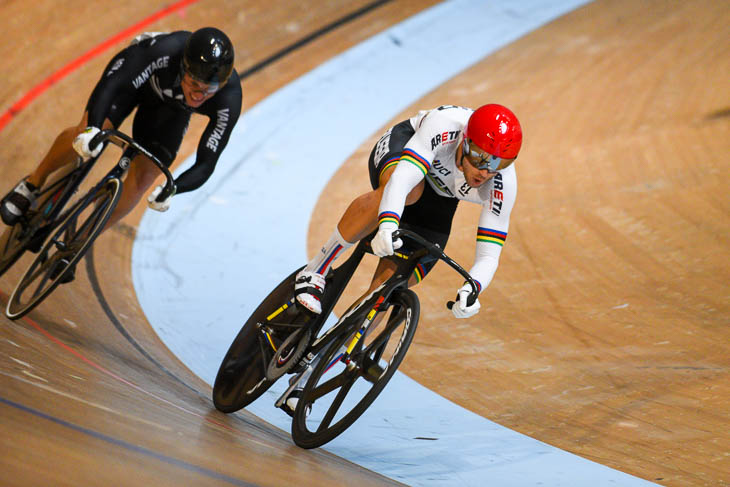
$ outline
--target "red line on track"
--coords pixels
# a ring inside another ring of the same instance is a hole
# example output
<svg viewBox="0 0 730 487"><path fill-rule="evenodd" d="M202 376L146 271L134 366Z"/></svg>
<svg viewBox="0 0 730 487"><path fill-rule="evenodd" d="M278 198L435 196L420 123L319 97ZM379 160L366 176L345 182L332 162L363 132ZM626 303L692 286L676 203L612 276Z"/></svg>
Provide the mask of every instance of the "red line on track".
<svg viewBox="0 0 730 487"><path fill-rule="evenodd" d="M235 431L235 429L223 423L208 418L203 415L187 409L144 389L103 367L76 350L67 345L52 335L29 317L25 316L22 319L33 327L51 341L92 367L100 371L130 387L144 394L160 401L184 412L198 417L210 423L231 431Z"/></svg>
<svg viewBox="0 0 730 487"><path fill-rule="evenodd" d="M80 352L69 346L54 336L42 327L36 322L27 316L25 316L21 319L30 325L51 341L76 357L85 363L124 384L144 394L184 412L203 419L207 422L215 425L230 431L236 431L235 429L223 423L211 419L203 415L187 409L157 395L148 391L111 371L93 361ZM8 297L4 292L0 292L0 296L3 300L7 303Z"/></svg>
<svg viewBox="0 0 730 487"><path fill-rule="evenodd" d="M127 28L84 53L80 56L58 70L32 88L0 116L0 131L20 112L24 109L36 98L54 84L62 79L114 45L132 34L140 31L150 24L190 5L199 0L180 0L165 7L139 22Z"/></svg>

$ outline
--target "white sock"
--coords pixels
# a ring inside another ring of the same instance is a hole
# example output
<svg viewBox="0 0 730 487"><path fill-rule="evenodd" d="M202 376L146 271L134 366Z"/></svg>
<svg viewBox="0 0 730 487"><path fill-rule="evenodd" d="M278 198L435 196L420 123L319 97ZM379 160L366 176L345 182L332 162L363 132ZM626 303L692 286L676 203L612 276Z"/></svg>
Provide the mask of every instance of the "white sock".
<svg viewBox="0 0 730 487"><path fill-rule="evenodd" d="M346 241L341 235L337 227L327 242L309 262L304 269L310 272L314 272L325 275L330 268L336 258L353 245L352 243Z"/></svg>

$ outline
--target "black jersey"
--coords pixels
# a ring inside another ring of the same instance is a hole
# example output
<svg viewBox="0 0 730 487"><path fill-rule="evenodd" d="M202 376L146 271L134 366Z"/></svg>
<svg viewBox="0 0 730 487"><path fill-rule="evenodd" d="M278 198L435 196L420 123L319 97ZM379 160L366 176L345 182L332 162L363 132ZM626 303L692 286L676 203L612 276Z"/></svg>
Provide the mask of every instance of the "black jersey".
<svg viewBox="0 0 730 487"><path fill-rule="evenodd" d="M165 112L178 112L181 117L196 113L207 116L209 121L199 141L195 164L176 179L177 193L195 190L210 177L240 115L242 104L242 93L240 79L235 69L224 87L200 106L195 108L186 105L181 85L182 77L181 63L185 44L192 32L186 31L177 31L170 33L150 33L141 35L129 46L120 52L111 60L94 90L87 105L89 126L102 127L104 120L108 118L117 127L135 107L145 106L145 116L154 116L154 105L164 105ZM140 134L145 137L164 137L165 134ZM178 147L183 133L176 138ZM188 121L180 131L185 132ZM171 152L176 153L177 147Z"/></svg>

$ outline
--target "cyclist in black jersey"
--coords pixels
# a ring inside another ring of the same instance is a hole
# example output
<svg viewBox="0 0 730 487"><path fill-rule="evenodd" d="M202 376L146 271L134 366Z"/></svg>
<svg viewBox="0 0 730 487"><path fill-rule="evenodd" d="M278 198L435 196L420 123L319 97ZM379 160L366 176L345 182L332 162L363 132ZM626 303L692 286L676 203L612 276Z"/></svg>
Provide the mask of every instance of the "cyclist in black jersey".
<svg viewBox="0 0 730 487"><path fill-rule="evenodd" d="M80 123L61 132L38 167L5 196L0 204L0 214L7 225L15 224L32 205L38 190L52 172L67 164L77 162L79 154L84 161L99 154L101 147L89 147L89 142L101 129L116 128L136 109L132 132L133 138L169 167L175 159L193 112L210 118L198 144L195 164L175 179L176 194L196 190L210 177L238 119L242 108L242 91L239 77L233 67L234 49L230 39L221 31L210 26L193 32L147 33L140 35L128 46L112 58L91 94ZM160 173L145 156L139 155L129 169L120 200L107 226L112 225L132 210ZM162 186L157 186L148 199L149 207L159 211L168 210L171 196L162 201L156 200Z"/></svg>

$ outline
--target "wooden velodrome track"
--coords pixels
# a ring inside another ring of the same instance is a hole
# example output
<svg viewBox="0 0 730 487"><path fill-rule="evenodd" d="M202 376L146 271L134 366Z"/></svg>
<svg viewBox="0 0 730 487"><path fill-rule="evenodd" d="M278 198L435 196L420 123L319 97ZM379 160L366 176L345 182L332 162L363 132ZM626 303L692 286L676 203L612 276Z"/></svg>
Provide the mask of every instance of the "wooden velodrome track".
<svg viewBox="0 0 730 487"><path fill-rule="evenodd" d="M730 486L730 292L730 183L730 27L730 3L720 1L598 0L505 47L425 97L382 129L418 110L446 103L473 106L495 100L514 109L524 126L525 142L518 164L520 191L498 274L483 299L479 319L458 323L442 305L458 286L455 276L438 266L418 290L423 306L421 326L401 370L419 382L477 414L555 446L628 473L666 486ZM149 326L137 302L130 275L130 251L143 206L99 239L74 283L59 289L24 321L0 320L0 485L393 485L389 480L322 451L303 451L292 445L289 435L244 412L227 416L214 411L208 387L167 351ZM95 45L167 6L162 1L80 2L61 10L50 0L0 2L0 26L5 39L0 45L0 111L4 113L35 85ZM237 70L243 72L370 2L285 2L201 0L144 27L159 31L215 25L229 33L237 47ZM0 191L4 192L35 165L60 129L77 122L90 90L112 53L129 41L127 37L48 88L13 117L0 132ZM436 2L390 1L251 72L243 81L245 109L337 53ZM374 133L332 179L310 225L309 253L326 238L352 196L368 188L364 162L379 133ZM477 208L462 204L448 250L457 261L471 262ZM203 120L193 121L178 161L193 151ZM20 271L12 268L0 281L3 305Z"/></svg>

